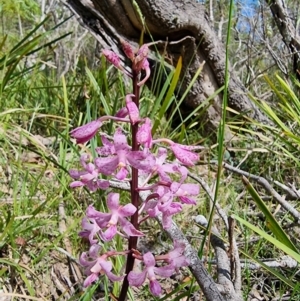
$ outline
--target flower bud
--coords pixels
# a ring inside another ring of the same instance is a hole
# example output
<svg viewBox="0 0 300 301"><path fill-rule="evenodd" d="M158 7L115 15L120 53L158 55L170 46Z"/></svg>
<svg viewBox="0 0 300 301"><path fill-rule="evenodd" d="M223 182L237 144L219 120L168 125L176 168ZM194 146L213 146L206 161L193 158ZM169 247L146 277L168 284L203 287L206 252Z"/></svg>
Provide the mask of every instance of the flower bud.
<svg viewBox="0 0 300 301"><path fill-rule="evenodd" d="M95 136L102 124L100 120L95 120L84 125L76 128L70 132L71 137L76 139L76 143L78 144L82 144L89 141L90 140Z"/></svg>

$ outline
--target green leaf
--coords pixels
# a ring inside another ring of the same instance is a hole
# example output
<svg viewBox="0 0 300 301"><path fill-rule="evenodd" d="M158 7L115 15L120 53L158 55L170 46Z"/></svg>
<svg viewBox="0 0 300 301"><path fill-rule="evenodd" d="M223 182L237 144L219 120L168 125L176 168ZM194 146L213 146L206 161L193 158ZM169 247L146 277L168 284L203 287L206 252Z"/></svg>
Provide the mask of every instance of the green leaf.
<svg viewBox="0 0 300 301"><path fill-rule="evenodd" d="M273 237L257 227L243 219L236 215L233 215L234 218L242 224L246 226L274 245L274 246L278 248L293 258L299 263L300 263L300 254L292 249L288 247L283 243Z"/></svg>
<svg viewBox="0 0 300 301"><path fill-rule="evenodd" d="M294 245L291 241L288 236L285 232L281 227L272 214L265 203L261 198L255 189L251 184L248 179L244 176L243 175L242 180L246 188L256 203L258 207L265 216L266 218L267 226L278 239L284 244L291 249L296 252L298 252L297 248Z"/></svg>
<svg viewBox="0 0 300 301"><path fill-rule="evenodd" d="M91 71L88 67L85 67L86 72L91 83L94 88L94 89L100 97L101 102L104 108L105 113L106 115L110 115L111 113L111 109L109 104L106 100L106 99L101 91L100 87Z"/></svg>

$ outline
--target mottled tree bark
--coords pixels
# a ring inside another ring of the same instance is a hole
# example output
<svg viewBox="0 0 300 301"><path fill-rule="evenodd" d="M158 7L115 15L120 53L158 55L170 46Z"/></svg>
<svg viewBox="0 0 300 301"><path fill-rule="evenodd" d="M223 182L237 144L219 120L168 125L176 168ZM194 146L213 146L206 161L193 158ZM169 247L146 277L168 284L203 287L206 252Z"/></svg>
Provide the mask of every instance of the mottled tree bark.
<svg viewBox="0 0 300 301"><path fill-rule="evenodd" d="M285 44L289 50L291 54L292 61L294 74L295 74L298 80L300 80L300 33L294 25L295 21L289 16L288 10L284 0L266 0L269 5L274 19Z"/></svg>
<svg viewBox="0 0 300 301"><path fill-rule="evenodd" d="M79 17L79 21L91 32L100 43L101 47L110 49L120 54L126 66L126 61L120 47L120 40L125 39L133 45L137 45L143 26L137 8L132 3L136 3L145 19L146 26L149 32L145 31L144 42L149 42L161 40L169 43L159 43L155 46L162 52L166 49L166 55L174 67L177 63L179 56L183 56L183 69L181 73L181 79L182 83L179 94L185 91L202 62L206 61L202 72L185 99L185 104L192 108L197 107L224 85L225 71L225 47L218 39L214 31L210 26L203 5L190 0L75 0L67 0L66 5ZM266 118L248 98L245 89L236 76L230 71L229 97L228 102L229 106L238 112L261 122L267 122ZM205 130L215 130L221 117L223 95L219 92L210 103L205 116ZM152 50L154 55L154 46Z"/></svg>

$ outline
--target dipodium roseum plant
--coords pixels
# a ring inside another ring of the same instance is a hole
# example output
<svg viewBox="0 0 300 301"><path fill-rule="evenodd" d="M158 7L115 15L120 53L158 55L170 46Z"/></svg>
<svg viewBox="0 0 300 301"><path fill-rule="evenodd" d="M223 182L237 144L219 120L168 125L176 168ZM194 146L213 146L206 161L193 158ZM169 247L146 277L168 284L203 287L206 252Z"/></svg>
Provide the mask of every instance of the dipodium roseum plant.
<svg viewBox="0 0 300 301"><path fill-rule="evenodd" d="M133 93L127 95L125 99L125 107L119 110L115 116L103 116L85 125L79 127L71 131L71 136L79 143L86 143L96 135L101 134L102 146L95 149L96 158L92 158L86 154L82 155L80 161L82 166L82 170L70 170L70 175L74 181L69 185L74 188L84 186L92 192L99 189L106 190L110 184L109 180L103 180L100 175L105 175L107 179L130 182L130 203L122 205L120 201L120 195L114 191L107 194L107 207L110 212L99 212L93 206L89 206L82 221L82 230L79 235L88 240L91 246L88 252L84 252L80 257L80 263L84 268L87 277L84 283L85 288L96 281L104 274L110 281L123 281L122 287L118 300L122 301L126 299L129 286L140 286L147 280L151 293L156 296L160 295L162 290L158 280L162 277L169 277L177 272L179 268L188 265L188 258L184 257L185 245L178 241L173 241L174 249L165 254L155 255L150 252L142 254L137 250L137 243L138 237L144 236L142 229L143 222L148 218L153 218L160 214L162 218L162 227L166 229L171 226L173 215L180 213L184 204L196 204L195 198L199 193L199 185L186 183L188 171L185 166L192 167L199 159L198 154L194 152L197 147L178 144L167 138L153 139L151 132L152 128L151 120L145 116L140 116L139 109L140 88L147 80L150 75L149 63L147 59L148 51L148 45L143 45L135 52L128 43L123 42L122 46L125 54L132 62L132 74L125 70L121 65L119 57L111 51L104 49L103 54L108 61L132 79L133 85ZM102 245L114 239L118 235L128 241L128 250L103 251ZM116 256L123 256L127 258L126 267L124 275L115 275L113 271L113 264L111 259ZM119 124L112 138L100 132L102 124L107 120L111 120ZM142 261L144 268L141 272L133 271L134 260ZM131 136L129 141L123 131L122 124L129 124L131 128ZM145 201L140 200L140 192L148 192L148 196ZM144 77L140 78L143 71ZM170 161L171 157L176 160Z"/></svg>

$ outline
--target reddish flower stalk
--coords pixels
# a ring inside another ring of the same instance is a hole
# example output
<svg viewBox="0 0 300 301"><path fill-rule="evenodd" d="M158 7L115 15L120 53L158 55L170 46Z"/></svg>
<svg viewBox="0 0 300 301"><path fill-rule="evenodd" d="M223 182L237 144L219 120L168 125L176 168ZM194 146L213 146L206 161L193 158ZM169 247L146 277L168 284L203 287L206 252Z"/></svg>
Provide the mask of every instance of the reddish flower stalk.
<svg viewBox="0 0 300 301"><path fill-rule="evenodd" d="M139 231L138 214L139 201L138 182L138 169L132 167L131 192L131 203L138 209L131 217L131 222L134 227ZM129 284L128 280L128 276L129 272L133 269L135 259L132 253L129 253L127 257L126 268L125 272L126 276L125 276L119 297L118 301L124 301L126 300ZM135 96L133 100L138 109L139 107L140 86L138 86L138 75L140 75L133 70L133 93ZM134 123L136 124L131 124L132 144L132 151L139 151L139 146L137 141L138 123ZM131 236L129 239L128 250L137 249L137 242L138 238Z"/></svg>

